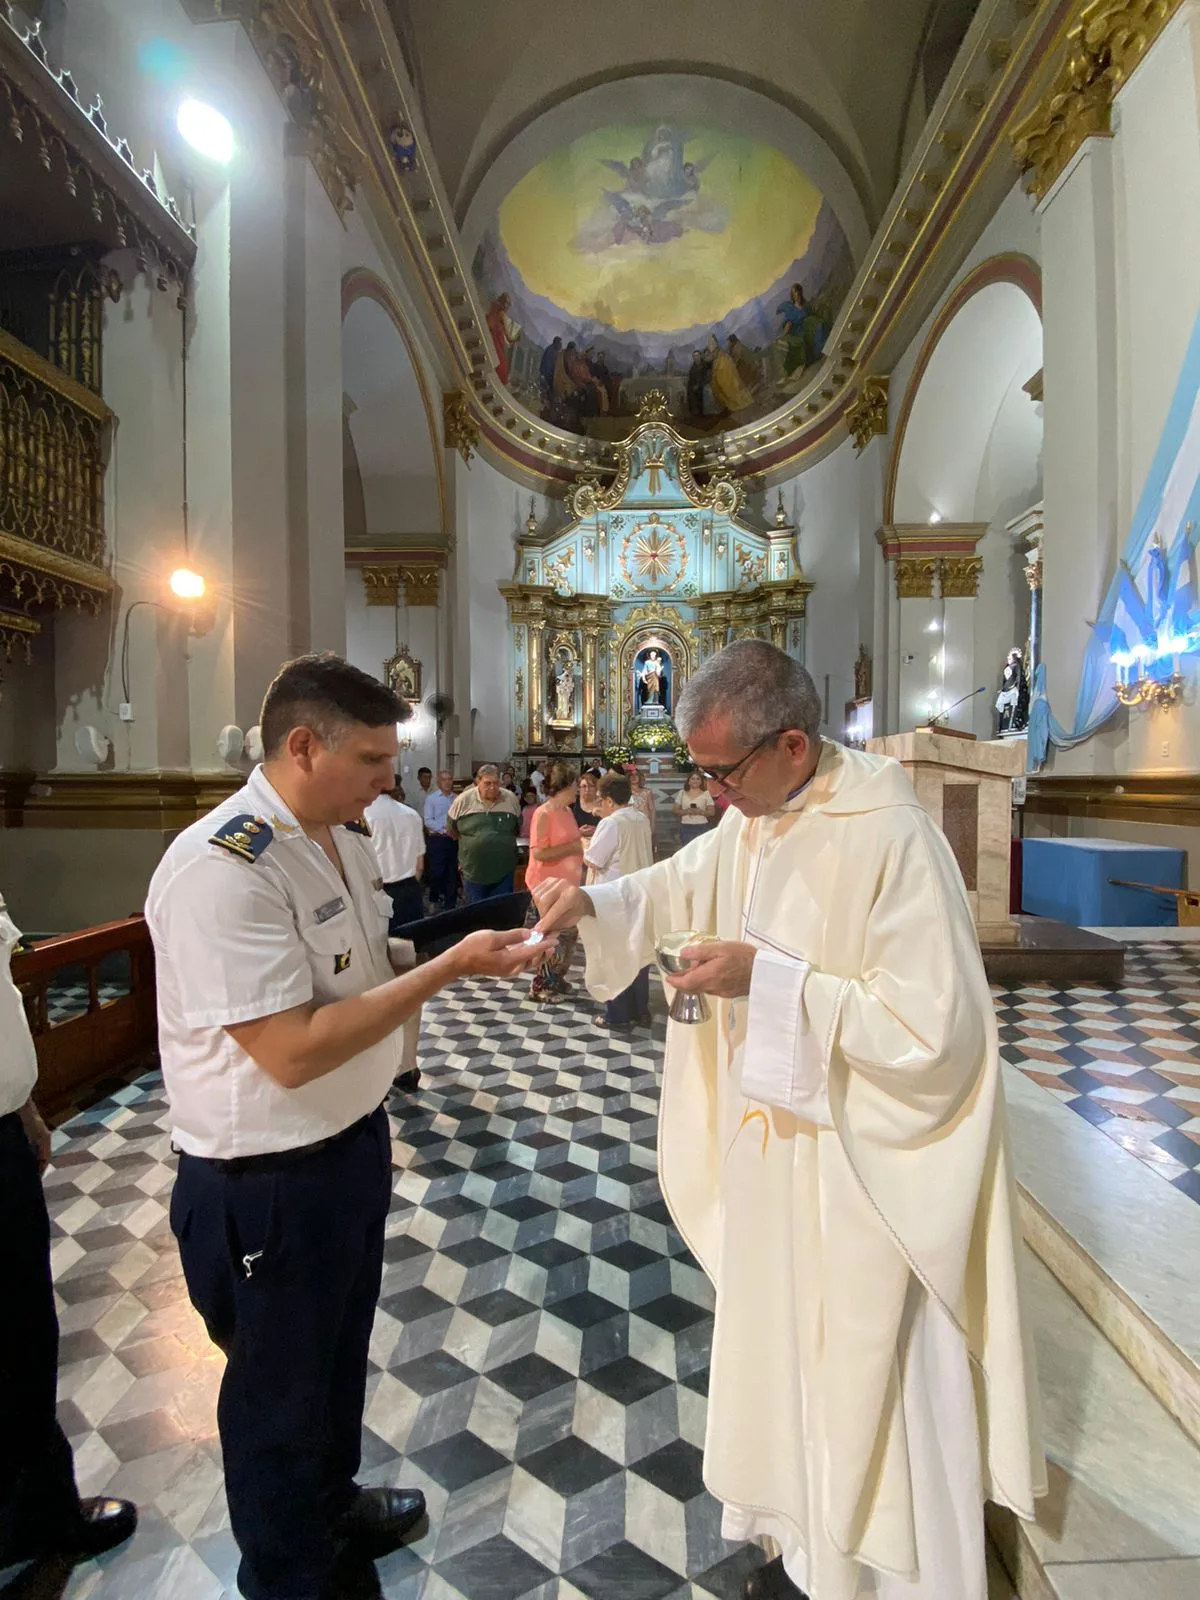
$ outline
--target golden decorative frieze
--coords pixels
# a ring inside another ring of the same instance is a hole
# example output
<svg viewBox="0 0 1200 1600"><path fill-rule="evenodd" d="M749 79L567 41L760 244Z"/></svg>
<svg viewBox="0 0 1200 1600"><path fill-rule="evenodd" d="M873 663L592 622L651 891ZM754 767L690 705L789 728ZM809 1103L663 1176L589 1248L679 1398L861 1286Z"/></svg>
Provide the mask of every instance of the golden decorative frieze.
<svg viewBox="0 0 1200 1600"><path fill-rule="evenodd" d="M1042 583L1042 574L1043 566L1042 557L1040 549L1023 569L1028 586L1031 592L1041 591Z"/></svg>
<svg viewBox="0 0 1200 1600"><path fill-rule="evenodd" d="M443 394L443 423L445 448L457 450L465 463L469 464L479 441L479 428L471 409L467 395L460 389Z"/></svg>
<svg viewBox="0 0 1200 1600"><path fill-rule="evenodd" d="M924 556L901 556L896 559L895 566L896 590L898 599L932 598L938 562L936 558Z"/></svg>
<svg viewBox="0 0 1200 1600"><path fill-rule="evenodd" d="M1049 191L1088 137L1109 137L1112 132L1112 104L1119 91L1178 9L1183 0L1091 0L1067 35L1065 56L1047 94L1035 110L1018 125L1011 139L1030 191L1040 202Z"/></svg>
<svg viewBox="0 0 1200 1600"><path fill-rule="evenodd" d="M846 411L846 422L855 444L856 453L861 454L874 436L886 436L888 429L889 378L885 376L873 376L865 379L861 385L857 399Z"/></svg>
<svg viewBox="0 0 1200 1600"><path fill-rule="evenodd" d="M975 556L950 556L941 558L939 563L941 593L943 598L975 598L978 593L978 583L982 570L982 558Z"/></svg>

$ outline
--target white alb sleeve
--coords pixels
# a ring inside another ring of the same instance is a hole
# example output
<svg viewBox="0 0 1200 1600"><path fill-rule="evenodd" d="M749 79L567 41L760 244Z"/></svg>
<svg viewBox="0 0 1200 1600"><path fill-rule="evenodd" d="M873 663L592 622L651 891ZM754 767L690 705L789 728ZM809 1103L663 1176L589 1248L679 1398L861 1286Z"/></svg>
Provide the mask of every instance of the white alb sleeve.
<svg viewBox="0 0 1200 1600"><path fill-rule="evenodd" d="M783 1109L820 1126L831 1126L824 1041L813 1033L805 1005L805 987L810 969L809 963L769 950L760 949L753 965L741 1078L742 1093L749 1099Z"/></svg>

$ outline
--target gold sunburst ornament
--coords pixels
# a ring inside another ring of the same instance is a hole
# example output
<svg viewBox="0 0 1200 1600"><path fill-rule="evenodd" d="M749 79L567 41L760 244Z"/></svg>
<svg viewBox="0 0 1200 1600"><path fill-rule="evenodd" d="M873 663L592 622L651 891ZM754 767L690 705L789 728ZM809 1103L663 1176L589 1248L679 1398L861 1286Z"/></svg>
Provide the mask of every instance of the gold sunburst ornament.
<svg viewBox="0 0 1200 1600"><path fill-rule="evenodd" d="M652 516L649 522L634 530L627 540L621 561L626 580L643 591L682 576L683 565L686 565L686 552L673 529L658 522L657 516Z"/></svg>

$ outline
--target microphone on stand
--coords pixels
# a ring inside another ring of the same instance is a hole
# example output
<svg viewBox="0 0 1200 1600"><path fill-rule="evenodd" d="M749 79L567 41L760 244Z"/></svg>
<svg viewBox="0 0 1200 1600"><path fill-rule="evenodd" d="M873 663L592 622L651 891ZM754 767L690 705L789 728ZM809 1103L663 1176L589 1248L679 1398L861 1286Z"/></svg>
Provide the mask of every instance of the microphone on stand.
<svg viewBox="0 0 1200 1600"><path fill-rule="evenodd" d="M935 728L941 721L966 702L980 694L987 692L987 685L982 685L965 695L935 716L928 719L926 726L931 729Z"/></svg>

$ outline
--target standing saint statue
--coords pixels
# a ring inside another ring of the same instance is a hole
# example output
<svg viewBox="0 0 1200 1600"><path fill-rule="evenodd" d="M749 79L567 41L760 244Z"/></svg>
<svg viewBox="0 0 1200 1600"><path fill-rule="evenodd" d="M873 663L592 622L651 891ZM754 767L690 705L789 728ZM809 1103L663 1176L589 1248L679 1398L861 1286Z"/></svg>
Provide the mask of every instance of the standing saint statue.
<svg viewBox="0 0 1200 1600"><path fill-rule="evenodd" d="M658 706L663 704L663 660L657 651L651 651L639 674L641 682L641 702L643 706Z"/></svg>
<svg viewBox="0 0 1200 1600"><path fill-rule="evenodd" d="M1029 689L1021 650L1014 646L1009 652L1003 670L1001 687L994 704L999 718L998 735L1022 733L1027 729L1029 720Z"/></svg>
<svg viewBox="0 0 1200 1600"><path fill-rule="evenodd" d="M572 663L565 658L559 664L556 670L554 687L555 693L555 722L565 724L572 723L572 706L574 690L574 676Z"/></svg>

